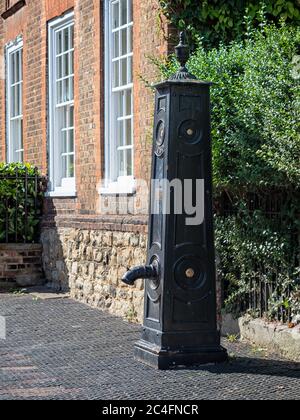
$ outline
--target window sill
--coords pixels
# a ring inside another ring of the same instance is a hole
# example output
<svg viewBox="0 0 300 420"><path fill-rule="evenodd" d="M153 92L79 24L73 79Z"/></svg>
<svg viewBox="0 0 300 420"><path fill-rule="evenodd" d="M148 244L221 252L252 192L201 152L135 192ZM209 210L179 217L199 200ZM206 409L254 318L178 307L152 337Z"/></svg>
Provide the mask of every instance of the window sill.
<svg viewBox="0 0 300 420"><path fill-rule="evenodd" d="M105 196L131 196L136 194L136 183L133 177L125 177L124 178L120 178L117 182L108 183L107 187L99 189L99 194Z"/></svg>
<svg viewBox="0 0 300 420"><path fill-rule="evenodd" d="M5 20L7 19L16 13L22 8L26 5L26 1L24 0L19 0L3 13L2 13L1 17Z"/></svg>
<svg viewBox="0 0 300 420"><path fill-rule="evenodd" d="M76 191L53 191L51 192L47 192L45 195L46 197L51 198L76 198L77 196L77 195Z"/></svg>

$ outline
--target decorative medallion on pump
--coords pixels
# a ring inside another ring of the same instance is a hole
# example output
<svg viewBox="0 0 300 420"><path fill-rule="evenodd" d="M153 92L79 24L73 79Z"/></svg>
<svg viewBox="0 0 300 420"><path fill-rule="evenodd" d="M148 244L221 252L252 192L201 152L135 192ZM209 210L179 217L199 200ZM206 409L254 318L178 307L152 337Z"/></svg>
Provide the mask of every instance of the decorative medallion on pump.
<svg viewBox="0 0 300 420"><path fill-rule="evenodd" d="M156 155L160 157L161 156L163 155L165 149L164 145L165 141L166 130L165 129L165 124L163 120L160 120L157 125L156 132L156 147L155 151Z"/></svg>
<svg viewBox="0 0 300 420"><path fill-rule="evenodd" d="M199 126L196 120L188 120L187 121L183 121L179 128L179 139L188 144L193 144L198 143L201 138L201 134Z"/></svg>
<svg viewBox="0 0 300 420"><path fill-rule="evenodd" d="M202 263L200 259L191 256L187 256L182 258L175 266L175 281L179 287L185 290L195 290L203 288L206 282L205 270Z"/></svg>

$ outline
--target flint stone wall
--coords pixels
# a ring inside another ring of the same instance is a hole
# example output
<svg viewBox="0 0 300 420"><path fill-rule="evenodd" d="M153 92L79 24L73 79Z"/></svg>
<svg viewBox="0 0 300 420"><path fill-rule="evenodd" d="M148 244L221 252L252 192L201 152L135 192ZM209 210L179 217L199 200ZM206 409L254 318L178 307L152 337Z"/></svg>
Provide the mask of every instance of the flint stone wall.
<svg viewBox="0 0 300 420"><path fill-rule="evenodd" d="M135 287L128 287L120 281L127 269L146 263L146 245L147 237L145 233L125 232L116 232L93 230L85 230L68 227L57 227L43 230L41 239L43 244L43 267L47 281L54 290L69 291L72 297L91 306L106 310L115 315L124 317L131 321L142 322L144 307L144 281L138 281Z"/></svg>

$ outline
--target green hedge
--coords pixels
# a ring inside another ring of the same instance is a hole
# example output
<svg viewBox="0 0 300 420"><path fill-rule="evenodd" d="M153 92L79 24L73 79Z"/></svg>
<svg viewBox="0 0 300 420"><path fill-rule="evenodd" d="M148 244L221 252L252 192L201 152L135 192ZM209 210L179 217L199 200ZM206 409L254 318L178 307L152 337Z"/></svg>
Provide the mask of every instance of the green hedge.
<svg viewBox="0 0 300 420"><path fill-rule="evenodd" d="M39 224L42 212L43 182L36 168L28 164L8 164L0 163L0 243L7 241L11 243L20 242L24 242L31 243L39 240ZM27 184L27 194L26 191L26 182Z"/></svg>
<svg viewBox="0 0 300 420"><path fill-rule="evenodd" d="M200 45L190 59L189 68L199 79L212 81L214 85L212 89L212 101L213 109L212 124L213 128L214 182L216 187L240 190L255 190L263 188L300 188L300 138L299 133L300 77L300 66L295 64L300 42L300 29L284 25L277 29L273 26L267 26L261 31L255 31L250 39L245 42L234 42L229 46L223 46L208 52ZM161 71L165 77L176 71L178 64L172 59L166 64L161 64Z"/></svg>
<svg viewBox="0 0 300 420"><path fill-rule="evenodd" d="M233 216L224 218L220 216L216 216L216 241L221 260L220 273L228 287L229 292L227 304L231 309L249 293L251 285L250 280L259 278L266 281L276 281L279 289L279 296L272 296L270 315L271 319L280 303L293 312L300 311L299 299L296 291L290 298L287 294L286 290L297 288L296 279L300 277L299 264L295 260L299 252L299 244L296 239L300 229L300 73L297 57L300 42L300 28L283 24L278 28L274 25L265 24L258 30L252 27L250 36L244 41L236 41L227 46L221 46L208 51L200 43L189 62L189 69L200 79L214 82L212 89L212 126L215 198L217 202L224 191L230 198ZM263 198L276 192L280 193L284 199L277 217L266 214L263 208L255 208L254 212L249 210L249 192L254 193ZM165 78L179 67L174 58L159 66Z"/></svg>
<svg viewBox="0 0 300 420"><path fill-rule="evenodd" d="M227 43L233 40L241 40L247 31L248 25L250 21L255 26L261 25L264 20L275 23L282 21L298 25L300 21L300 0L266 0L262 1L242 0L160 0L163 13L168 16L172 23L181 30L188 28L191 34L196 38L200 35L203 39L204 45L209 47L219 45L220 42Z"/></svg>

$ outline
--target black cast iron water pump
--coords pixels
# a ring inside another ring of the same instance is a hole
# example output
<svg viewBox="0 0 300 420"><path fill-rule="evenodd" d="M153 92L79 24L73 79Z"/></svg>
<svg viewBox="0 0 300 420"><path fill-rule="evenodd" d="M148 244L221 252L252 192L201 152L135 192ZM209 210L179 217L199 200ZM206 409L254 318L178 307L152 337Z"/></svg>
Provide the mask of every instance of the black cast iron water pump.
<svg viewBox="0 0 300 420"><path fill-rule="evenodd" d="M186 66L189 56L189 49L185 41L185 35L181 32L179 45L175 49L180 66L179 70L170 79L155 86L156 91L153 144L152 181L165 180L169 182L178 181L183 187L186 180L191 180L193 187L190 199L192 203L197 195L196 186L199 179L203 184L203 199L204 217L199 223L191 225L185 222L190 215L185 208L182 213L175 212L175 194L171 195L170 212L163 212L166 197L164 191L151 190L151 208L160 209L150 214L149 224L147 265L134 268L123 276L123 282L131 286L139 279L145 279L145 301L144 326L141 340L135 345L135 356L137 360L160 369L167 369L181 365L195 365L227 361L227 352L220 344L220 333L217 328L216 305L216 280L212 196L212 158L210 114L210 83L198 80L188 70Z"/></svg>

